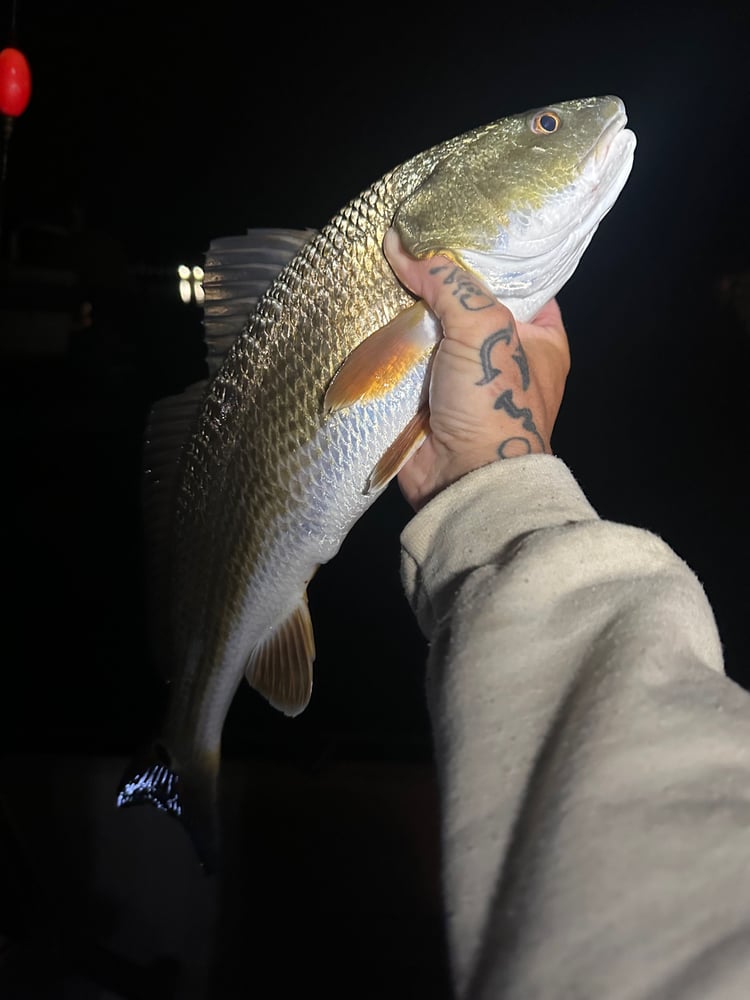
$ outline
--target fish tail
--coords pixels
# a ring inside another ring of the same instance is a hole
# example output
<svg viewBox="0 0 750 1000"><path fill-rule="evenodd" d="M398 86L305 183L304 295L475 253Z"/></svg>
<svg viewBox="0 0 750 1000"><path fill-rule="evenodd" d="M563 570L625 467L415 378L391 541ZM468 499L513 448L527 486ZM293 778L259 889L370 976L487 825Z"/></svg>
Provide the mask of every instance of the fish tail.
<svg viewBox="0 0 750 1000"><path fill-rule="evenodd" d="M180 767L162 741L154 741L146 750L135 757L124 773L119 786L116 803L121 808L146 803L178 819L190 838L200 862L207 874L212 874L217 870L219 861L219 844L216 793L218 766L211 763L211 756L206 756L204 763L193 762L191 766Z"/></svg>

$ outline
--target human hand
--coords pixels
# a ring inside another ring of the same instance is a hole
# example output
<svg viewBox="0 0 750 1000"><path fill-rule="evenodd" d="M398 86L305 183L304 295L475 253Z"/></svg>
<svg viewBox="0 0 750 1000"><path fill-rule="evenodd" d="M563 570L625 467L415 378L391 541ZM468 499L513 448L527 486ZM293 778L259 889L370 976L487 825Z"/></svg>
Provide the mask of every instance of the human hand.
<svg viewBox="0 0 750 1000"><path fill-rule="evenodd" d="M531 323L516 323L510 311L474 276L442 255L419 261L406 255L394 230L388 230L382 247L398 278L436 314L445 332L432 361L429 392L430 434L397 475L403 496L418 511L429 499L470 471L498 460L551 451L550 438L559 410L570 365L569 346L557 300L548 301Z"/></svg>

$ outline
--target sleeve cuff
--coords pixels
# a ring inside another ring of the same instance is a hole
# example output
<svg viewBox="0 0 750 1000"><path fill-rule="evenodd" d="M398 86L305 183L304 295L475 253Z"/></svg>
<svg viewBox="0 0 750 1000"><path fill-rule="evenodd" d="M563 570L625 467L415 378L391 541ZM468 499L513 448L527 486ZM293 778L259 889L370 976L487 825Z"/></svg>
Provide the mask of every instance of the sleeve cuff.
<svg viewBox="0 0 750 1000"><path fill-rule="evenodd" d="M430 593L445 593L454 579L457 585L467 573L479 566L502 560L505 548L516 539L537 529L599 518L566 465L552 455L531 455L526 457L492 463L466 475L436 496L407 524L402 533L402 581L408 599L424 633L429 636L434 626L434 615L430 606Z"/></svg>

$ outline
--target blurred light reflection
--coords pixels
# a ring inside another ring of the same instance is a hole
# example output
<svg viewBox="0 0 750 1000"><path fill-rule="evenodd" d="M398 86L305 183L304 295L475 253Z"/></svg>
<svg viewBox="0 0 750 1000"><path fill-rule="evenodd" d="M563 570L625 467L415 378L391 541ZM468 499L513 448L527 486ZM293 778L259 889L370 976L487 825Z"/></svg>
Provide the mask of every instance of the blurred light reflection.
<svg viewBox="0 0 750 1000"><path fill-rule="evenodd" d="M201 266L197 265L190 267L181 263L177 268L177 272L179 279L179 291L180 297L183 303L188 304L193 301L197 304L202 305L205 300L205 294L201 283L204 276L204 270Z"/></svg>

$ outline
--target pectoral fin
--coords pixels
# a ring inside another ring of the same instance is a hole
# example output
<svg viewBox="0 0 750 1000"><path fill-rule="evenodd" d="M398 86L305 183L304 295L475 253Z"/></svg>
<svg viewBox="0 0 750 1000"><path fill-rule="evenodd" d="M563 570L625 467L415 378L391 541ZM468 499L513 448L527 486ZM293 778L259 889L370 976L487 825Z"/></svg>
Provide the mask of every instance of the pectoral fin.
<svg viewBox="0 0 750 1000"><path fill-rule="evenodd" d="M386 486L391 479L395 477L403 466L421 445L429 431L429 405L425 402L377 463L369 478L365 492L369 494Z"/></svg>
<svg viewBox="0 0 750 1000"><path fill-rule="evenodd" d="M245 675L249 684L269 701L272 706L289 716L296 716L305 709L310 700L312 688L312 667L315 655L315 648L312 624L307 604L306 593L291 614L270 633L266 639L253 650L245 669Z"/></svg>
<svg viewBox="0 0 750 1000"><path fill-rule="evenodd" d="M414 367L429 356L443 333L438 320L421 300L397 315L393 320L373 333L352 351L334 377L325 396L324 409L326 413L349 406L356 402L366 402L388 393Z"/></svg>

